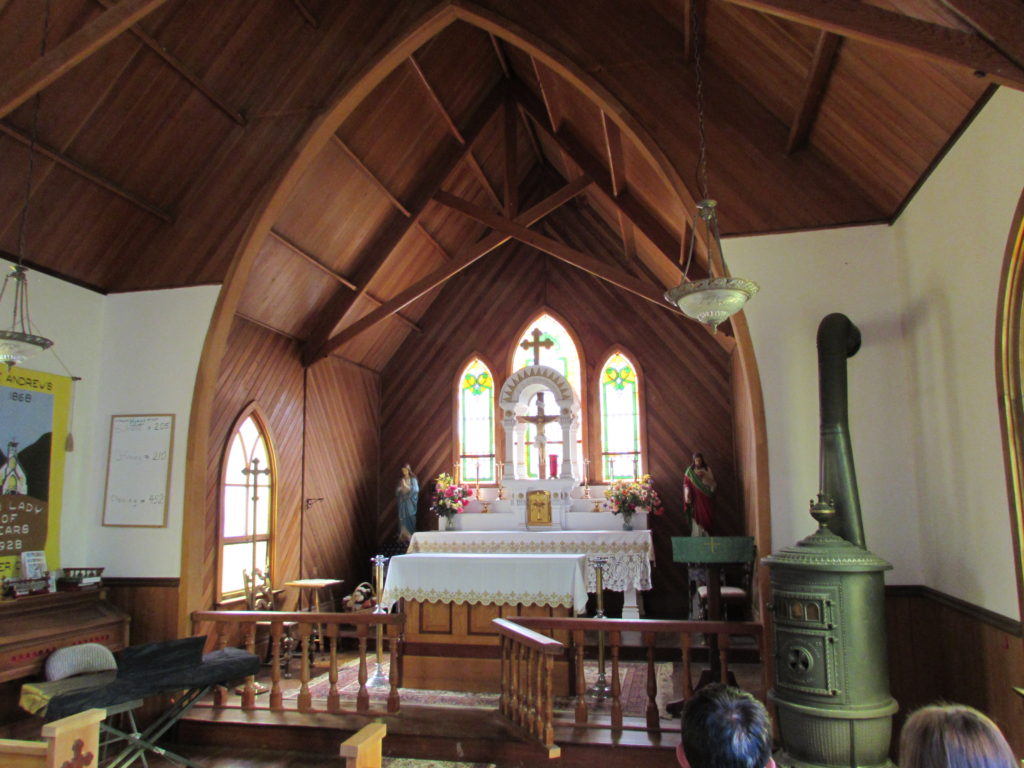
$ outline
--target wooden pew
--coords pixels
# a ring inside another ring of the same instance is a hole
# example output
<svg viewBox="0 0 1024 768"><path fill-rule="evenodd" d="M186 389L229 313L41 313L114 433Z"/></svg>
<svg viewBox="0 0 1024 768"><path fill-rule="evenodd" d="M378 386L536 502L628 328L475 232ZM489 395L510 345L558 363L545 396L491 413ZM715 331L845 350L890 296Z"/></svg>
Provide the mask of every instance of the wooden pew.
<svg viewBox="0 0 1024 768"><path fill-rule="evenodd" d="M107 716L104 709L91 709L44 725L42 731L43 741L28 741L8 739L0 739L0 764L7 768L60 768L64 766L79 766L96 765L98 761L99 724Z"/></svg>
<svg viewBox="0 0 1024 768"><path fill-rule="evenodd" d="M372 723L365 726L340 745L340 756L346 758L346 768L380 768L382 761L382 741L386 733L386 723Z"/></svg>

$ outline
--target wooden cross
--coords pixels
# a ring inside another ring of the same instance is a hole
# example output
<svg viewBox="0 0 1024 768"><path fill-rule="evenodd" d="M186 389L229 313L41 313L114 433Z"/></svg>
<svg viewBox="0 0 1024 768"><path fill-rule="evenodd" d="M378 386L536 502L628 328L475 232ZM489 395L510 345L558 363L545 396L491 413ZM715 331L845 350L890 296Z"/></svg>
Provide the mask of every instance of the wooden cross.
<svg viewBox="0 0 1024 768"><path fill-rule="evenodd" d="M540 340L542 333L538 328L534 328L532 332L533 341L524 340L519 345L524 349L529 351L532 346L533 350L533 365L540 365L540 347L549 348L554 347L554 342L550 339Z"/></svg>

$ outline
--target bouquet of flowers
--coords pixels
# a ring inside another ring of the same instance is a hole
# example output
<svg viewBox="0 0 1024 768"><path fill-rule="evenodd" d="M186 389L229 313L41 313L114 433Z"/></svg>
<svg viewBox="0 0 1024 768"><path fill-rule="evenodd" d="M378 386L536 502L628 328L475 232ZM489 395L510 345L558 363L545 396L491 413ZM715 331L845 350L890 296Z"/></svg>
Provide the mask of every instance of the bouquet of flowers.
<svg viewBox="0 0 1024 768"><path fill-rule="evenodd" d="M650 475L645 475L638 480L618 480L612 483L610 487L604 491L607 503L613 514L621 514L627 521L637 512L651 512L659 516L664 512L660 498L653 485Z"/></svg>
<svg viewBox="0 0 1024 768"><path fill-rule="evenodd" d="M467 484L456 483L450 474L442 473L436 479L430 510L439 516L443 516L450 521L455 514L460 512L468 505L473 492L472 488Z"/></svg>

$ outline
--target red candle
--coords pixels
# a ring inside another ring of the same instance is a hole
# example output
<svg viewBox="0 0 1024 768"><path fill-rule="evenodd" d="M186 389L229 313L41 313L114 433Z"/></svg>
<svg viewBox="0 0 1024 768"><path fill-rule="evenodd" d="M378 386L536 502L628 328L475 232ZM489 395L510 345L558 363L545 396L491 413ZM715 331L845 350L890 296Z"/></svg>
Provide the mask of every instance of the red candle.
<svg viewBox="0 0 1024 768"><path fill-rule="evenodd" d="M557 455L553 454L549 456L549 476L553 478L557 477L558 471L558 459Z"/></svg>

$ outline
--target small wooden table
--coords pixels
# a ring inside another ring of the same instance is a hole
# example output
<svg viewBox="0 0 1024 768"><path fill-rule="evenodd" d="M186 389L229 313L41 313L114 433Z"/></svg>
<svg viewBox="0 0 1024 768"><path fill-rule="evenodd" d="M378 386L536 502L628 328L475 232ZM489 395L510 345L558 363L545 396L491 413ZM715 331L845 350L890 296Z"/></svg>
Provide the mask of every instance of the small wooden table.
<svg viewBox="0 0 1024 768"><path fill-rule="evenodd" d="M285 587L293 587L299 590L297 610L318 613L320 612L319 594L321 590L343 584L343 580L337 579L310 578L306 579L297 579L285 583ZM316 624L316 639L322 646L323 630L321 625Z"/></svg>

